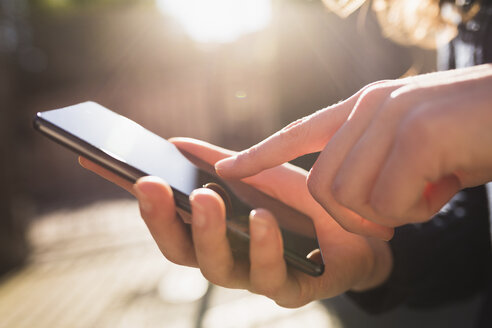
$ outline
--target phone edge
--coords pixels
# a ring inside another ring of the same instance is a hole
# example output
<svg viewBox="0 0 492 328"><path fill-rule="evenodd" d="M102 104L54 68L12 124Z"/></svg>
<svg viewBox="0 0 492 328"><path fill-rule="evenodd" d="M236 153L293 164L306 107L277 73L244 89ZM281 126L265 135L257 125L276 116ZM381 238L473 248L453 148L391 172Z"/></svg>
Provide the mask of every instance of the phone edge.
<svg viewBox="0 0 492 328"><path fill-rule="evenodd" d="M44 119L41 115L42 113L38 112L33 120L33 128L55 142L69 149L79 155L85 157L115 174L128 181L134 183L141 177L148 175L148 174L132 167L125 163L120 161L81 139L68 132ZM300 256L284 247L284 259L296 269L312 276L319 276L323 274L325 265L304 260ZM191 205L189 201L189 196L176 189L171 187L176 204L176 206L191 215ZM233 233L244 241L249 243L249 234L228 224L228 228Z"/></svg>

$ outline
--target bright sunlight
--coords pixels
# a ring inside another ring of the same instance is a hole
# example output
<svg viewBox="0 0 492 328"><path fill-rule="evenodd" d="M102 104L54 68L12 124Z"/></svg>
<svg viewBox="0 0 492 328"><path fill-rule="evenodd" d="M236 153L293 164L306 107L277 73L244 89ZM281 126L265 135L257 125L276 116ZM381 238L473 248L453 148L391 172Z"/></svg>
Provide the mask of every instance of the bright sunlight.
<svg viewBox="0 0 492 328"><path fill-rule="evenodd" d="M266 27L269 23L271 19L271 5L270 0L201 0L156 0L158 7L163 13L172 15L181 23L190 37L199 42L225 43L234 41L242 35L260 30Z"/></svg>

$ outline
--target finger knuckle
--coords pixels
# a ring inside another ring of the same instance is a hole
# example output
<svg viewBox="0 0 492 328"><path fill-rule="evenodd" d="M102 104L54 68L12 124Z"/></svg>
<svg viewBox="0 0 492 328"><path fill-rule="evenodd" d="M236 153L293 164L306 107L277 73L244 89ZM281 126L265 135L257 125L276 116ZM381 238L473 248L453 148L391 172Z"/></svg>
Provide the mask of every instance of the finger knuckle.
<svg viewBox="0 0 492 328"><path fill-rule="evenodd" d="M204 270L203 268L200 268L200 270L205 279L209 281L211 283L218 286L224 286L226 285L224 280L223 277L220 276L208 270Z"/></svg>
<svg viewBox="0 0 492 328"><path fill-rule="evenodd" d="M312 170L308 175L308 176L306 181L309 192L310 192L314 199L319 200L322 196L324 194L323 190L323 186L317 174Z"/></svg>
<svg viewBox="0 0 492 328"><path fill-rule="evenodd" d="M386 83L378 83L376 84L372 84L365 87L362 91L358 101L358 106L363 108L370 107L380 104L382 102L387 98L389 98L391 90L395 88L390 85Z"/></svg>
<svg viewBox="0 0 492 328"><path fill-rule="evenodd" d="M202 274L207 280L216 285L226 287L230 287L232 282L231 275L232 269L231 265L222 263L223 264L205 264L201 263L200 268Z"/></svg>
<svg viewBox="0 0 492 328"><path fill-rule="evenodd" d="M340 179L335 179L331 186L331 192L335 200L339 203L345 206L348 206L352 197L351 198L351 193L349 189L344 187L344 182Z"/></svg>
<svg viewBox="0 0 492 328"><path fill-rule="evenodd" d="M361 95L365 93L371 92L373 91L381 88L388 84L391 81L389 80L381 80L383 81L378 81L370 83L366 85L359 91L360 95Z"/></svg>
<svg viewBox="0 0 492 328"><path fill-rule="evenodd" d="M243 161L253 158L257 157L258 151L258 146L256 145L251 147L246 150L239 153L237 155L236 161L240 162Z"/></svg>
<svg viewBox="0 0 492 328"><path fill-rule="evenodd" d="M163 247L159 246L159 248L166 259L172 263L179 265L186 265L190 262L188 257L184 255L179 255L173 254L175 255L170 254L166 254Z"/></svg>
<svg viewBox="0 0 492 328"><path fill-rule="evenodd" d="M385 191L373 195L370 201L370 204L377 216L376 222L387 227L395 227L406 223L406 211L399 206L395 205L394 198L393 200L394 193L390 191Z"/></svg>
<svg viewBox="0 0 492 328"><path fill-rule="evenodd" d="M357 233L359 229L353 221L344 217L340 215L334 216L336 215L332 215L333 218L341 228L348 232L355 233Z"/></svg>
<svg viewBox="0 0 492 328"><path fill-rule="evenodd" d="M396 144L403 152L415 155L419 151L429 147L429 141L431 140L435 130L433 126L433 120L424 115L420 114L420 110L413 113L410 113L406 119L404 119L397 134Z"/></svg>
<svg viewBox="0 0 492 328"><path fill-rule="evenodd" d="M309 303L314 300L313 291L308 286L307 288L307 284L299 284L299 294L294 298L290 298L278 299L274 301L280 306L286 308L298 308L303 306Z"/></svg>
<svg viewBox="0 0 492 328"><path fill-rule="evenodd" d="M252 286L251 292L258 294L263 295L273 300L277 300L280 291L280 287L276 285L273 284L257 283Z"/></svg>
<svg viewBox="0 0 492 328"><path fill-rule="evenodd" d="M298 308L308 304L311 301L306 301L298 299L294 299L296 300L275 300L276 304L282 307L292 309Z"/></svg>
<svg viewBox="0 0 492 328"><path fill-rule="evenodd" d="M387 193L376 193L378 194L373 194L370 201L371 206L375 212L375 213L383 218L387 218L394 217L395 215L395 208L391 205L391 201L388 200L388 197Z"/></svg>

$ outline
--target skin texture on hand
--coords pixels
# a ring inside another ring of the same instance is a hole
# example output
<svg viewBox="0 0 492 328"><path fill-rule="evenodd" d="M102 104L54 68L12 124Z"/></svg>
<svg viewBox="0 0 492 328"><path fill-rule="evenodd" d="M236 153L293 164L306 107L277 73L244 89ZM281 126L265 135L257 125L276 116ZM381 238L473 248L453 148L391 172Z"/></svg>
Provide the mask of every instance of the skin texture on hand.
<svg viewBox="0 0 492 328"><path fill-rule="evenodd" d="M310 193L343 228L354 233L386 239L392 236L392 227L429 220L459 189L478 185L492 180L492 93L492 65L483 65L464 69L434 73L393 81L382 81L369 85L345 101L317 112L293 123L256 145L216 164L216 170L221 176L241 178L284 163L301 155L317 151L322 151L306 180Z"/></svg>
<svg viewBox="0 0 492 328"><path fill-rule="evenodd" d="M195 190L190 197L192 208L191 231L176 214L171 188L163 181L154 177L142 177L133 187L124 180L86 159L80 158L81 165L128 190L138 198L141 214L158 246L166 258L177 264L198 267L206 278L213 283L224 287L245 289L269 297L284 307L299 307L311 301L335 296L348 290L363 290L375 287L386 280L392 268L392 257L387 243L381 240L359 236L343 230L312 197L306 185L307 172L297 167L287 164L272 168L242 180L278 199L311 217L315 225L326 268L322 276L312 277L286 266L283 256L282 238L275 219L272 214L263 209L255 209L250 216L250 261L240 261L233 257L226 235L225 208L221 197L208 188ZM212 164L236 153L202 142L189 139L173 139L172 142L180 148Z"/></svg>

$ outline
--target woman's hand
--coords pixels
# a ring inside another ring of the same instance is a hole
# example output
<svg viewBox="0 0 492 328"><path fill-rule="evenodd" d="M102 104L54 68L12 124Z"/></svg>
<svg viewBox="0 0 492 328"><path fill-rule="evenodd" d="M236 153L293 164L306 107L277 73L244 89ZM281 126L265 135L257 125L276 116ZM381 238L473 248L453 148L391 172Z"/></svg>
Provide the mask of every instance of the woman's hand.
<svg viewBox="0 0 492 328"><path fill-rule="evenodd" d="M315 278L286 267L283 257L282 238L276 222L271 213L262 209L254 210L250 217L250 256L249 263L236 260L233 256L227 239L224 204L219 196L210 189L197 189L190 197L192 208L191 232L176 214L171 188L163 181L153 177L142 178L132 187L129 183L89 161L81 158L82 165L133 193L138 198L142 216L161 251L170 260L178 264L199 267L205 277L213 283L225 287L246 289L270 297L280 305L288 307L297 307L314 300L335 296L348 290L362 290L372 288L384 282L391 270L392 262L390 250L385 242L356 235L342 229L311 196L306 185L307 172L294 166L287 164L270 169L243 180L313 218L326 267L323 276ZM233 152L199 141L188 139L173 139L173 143L180 148L213 164L222 159L234 155Z"/></svg>
<svg viewBox="0 0 492 328"><path fill-rule="evenodd" d="M428 220L460 189L492 181L492 65L483 65L470 68L429 74L393 81L382 81L369 85L347 100L317 112L293 123L255 146L217 163L216 168L219 174L225 177L245 177L286 162L306 153L322 151L308 177L307 182L311 194L338 223L347 230L355 233L389 239L392 235L392 227L408 223Z"/></svg>

